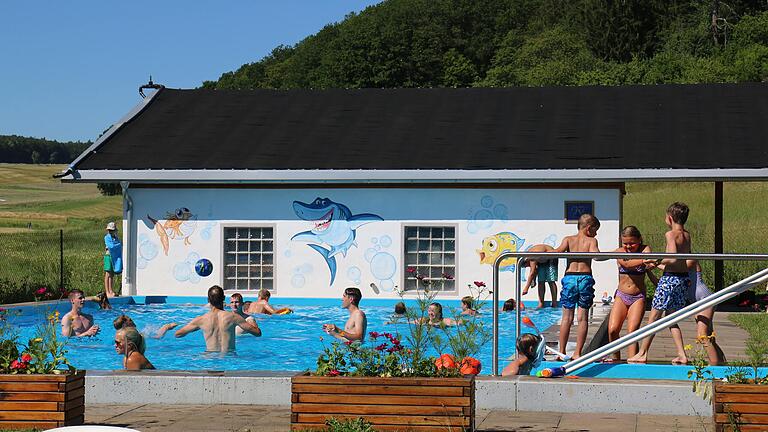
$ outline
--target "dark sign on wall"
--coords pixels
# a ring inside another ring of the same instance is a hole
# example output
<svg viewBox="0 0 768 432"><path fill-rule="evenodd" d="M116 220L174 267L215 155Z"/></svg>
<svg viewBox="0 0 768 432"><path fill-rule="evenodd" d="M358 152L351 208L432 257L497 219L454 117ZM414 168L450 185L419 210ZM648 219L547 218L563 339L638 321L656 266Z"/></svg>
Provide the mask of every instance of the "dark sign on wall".
<svg viewBox="0 0 768 432"><path fill-rule="evenodd" d="M564 201L564 218L566 223L576 223L581 215L586 213L594 215L594 201Z"/></svg>

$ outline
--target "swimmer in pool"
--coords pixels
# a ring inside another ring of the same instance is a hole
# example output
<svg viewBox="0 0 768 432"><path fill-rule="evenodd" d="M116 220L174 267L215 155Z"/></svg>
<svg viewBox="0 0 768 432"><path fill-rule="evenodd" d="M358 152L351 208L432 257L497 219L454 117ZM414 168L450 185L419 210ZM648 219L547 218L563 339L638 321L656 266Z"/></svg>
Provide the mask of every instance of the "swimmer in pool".
<svg viewBox="0 0 768 432"><path fill-rule="evenodd" d="M85 302L85 297L82 291L74 288L70 293L68 297L71 303L72 307L71 311L64 315L61 320L62 328L62 335L69 337L88 337L96 335L99 331L99 326L95 324L92 315L81 312Z"/></svg>
<svg viewBox="0 0 768 432"><path fill-rule="evenodd" d="M143 337L134 327L126 327L117 331L115 335L115 352L124 356L123 362L125 370L155 369L149 360L144 356L146 347Z"/></svg>
<svg viewBox="0 0 768 432"><path fill-rule="evenodd" d="M344 330L339 329L335 324L323 324L322 329L328 334L338 339L345 341L351 341L358 340L362 342L365 338L367 326L367 318L364 312L359 309L359 303L362 297L360 290L355 287L346 288L342 296L342 307L348 310L350 316L345 325Z"/></svg>
<svg viewBox="0 0 768 432"><path fill-rule="evenodd" d="M251 323L255 323L255 319L243 312L243 298L241 294L237 293L233 293L230 298L230 308L233 313L243 318L247 322ZM235 332L239 336L245 333L245 331L239 327L236 327Z"/></svg>
<svg viewBox="0 0 768 432"><path fill-rule="evenodd" d="M268 303L271 296L270 291L262 287L258 294L258 302L248 302L244 305L243 310L246 314L264 314L269 315L290 313L293 311L289 308L283 308L275 309Z"/></svg>
<svg viewBox="0 0 768 432"><path fill-rule="evenodd" d="M208 300L210 307L210 311L197 317L175 332L175 337L180 338L198 330L203 331L207 352L219 352L223 353L234 352L236 348L235 328L238 327L257 337L261 336L262 332L256 323L250 323L240 316L224 310L223 304L225 297L223 289L217 284L208 289Z"/></svg>

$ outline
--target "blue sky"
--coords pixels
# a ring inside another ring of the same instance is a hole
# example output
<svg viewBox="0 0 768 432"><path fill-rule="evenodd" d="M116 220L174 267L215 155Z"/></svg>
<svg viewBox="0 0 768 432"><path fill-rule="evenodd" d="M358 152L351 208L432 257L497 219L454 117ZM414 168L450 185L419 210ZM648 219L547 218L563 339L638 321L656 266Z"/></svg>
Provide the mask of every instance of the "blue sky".
<svg viewBox="0 0 768 432"><path fill-rule="evenodd" d="M174 88L199 87L204 80L215 80L223 73L260 59L280 44L291 45L318 31L326 24L341 21L346 14L359 11L381 0L231 0L227 1L135 0L126 2L86 0L64 1L11 0L0 4L0 135L22 135L66 141L93 140L140 101L138 86L147 82L150 74L155 82Z"/></svg>

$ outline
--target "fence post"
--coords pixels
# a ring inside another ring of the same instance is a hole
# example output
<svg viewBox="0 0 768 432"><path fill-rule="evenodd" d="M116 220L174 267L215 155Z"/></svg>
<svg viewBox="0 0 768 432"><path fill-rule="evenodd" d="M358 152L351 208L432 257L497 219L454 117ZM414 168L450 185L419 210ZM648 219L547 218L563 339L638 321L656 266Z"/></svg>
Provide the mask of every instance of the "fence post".
<svg viewBox="0 0 768 432"><path fill-rule="evenodd" d="M60 229L60 281L59 288L60 290L64 288L64 259L63 250L64 246L63 237L63 229Z"/></svg>

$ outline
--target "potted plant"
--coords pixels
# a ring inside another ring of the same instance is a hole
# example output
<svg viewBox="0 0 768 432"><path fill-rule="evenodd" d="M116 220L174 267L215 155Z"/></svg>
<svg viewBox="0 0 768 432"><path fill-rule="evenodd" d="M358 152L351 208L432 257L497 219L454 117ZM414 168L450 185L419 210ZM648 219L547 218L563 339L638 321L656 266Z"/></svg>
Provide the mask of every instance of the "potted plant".
<svg viewBox="0 0 768 432"><path fill-rule="evenodd" d="M764 334L752 333L746 342L746 353L749 360L737 362L727 370L724 380L713 379L712 373L706 369L707 357L703 347L711 336L701 336L696 341L698 348L693 356L694 369L689 372L689 376L694 378L694 391L705 399L713 401L713 418L717 431L731 431L768 430L768 374L762 375L759 368L768 362L768 339ZM685 347L689 350L693 348L689 345Z"/></svg>
<svg viewBox="0 0 768 432"><path fill-rule="evenodd" d="M448 331L444 325L435 325L429 322L427 310L438 292L430 289L433 281L417 276L425 288L417 294L417 306L407 311L408 333L403 339L398 333L369 332L366 342L331 342L319 357L316 371L299 374L292 378L292 407L291 422L292 430L323 429L328 421L353 421L361 418L375 430L472 431L475 426L474 376L480 371L480 363L472 357L489 338L480 320L472 316L457 317L453 331ZM432 347L438 356L428 355ZM445 352L446 347L452 349L452 353ZM481 307L482 301L474 306Z"/></svg>
<svg viewBox="0 0 768 432"><path fill-rule="evenodd" d="M25 343L21 342L15 329L8 321L8 311L0 308L0 429L53 428L63 426L84 424L85 382L85 371L78 371L70 365L66 358L65 343L58 338L59 312L49 313L43 323L38 325L35 335Z"/></svg>

